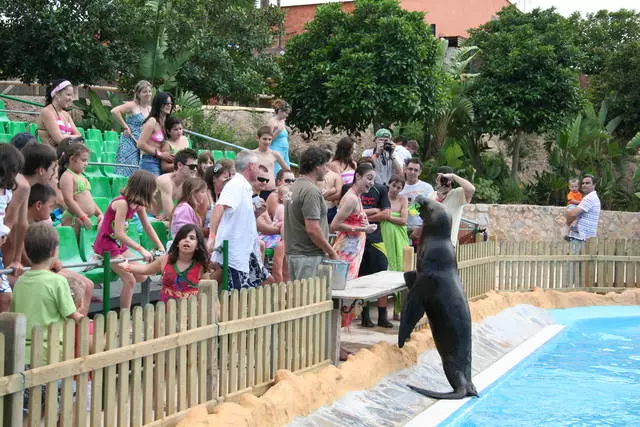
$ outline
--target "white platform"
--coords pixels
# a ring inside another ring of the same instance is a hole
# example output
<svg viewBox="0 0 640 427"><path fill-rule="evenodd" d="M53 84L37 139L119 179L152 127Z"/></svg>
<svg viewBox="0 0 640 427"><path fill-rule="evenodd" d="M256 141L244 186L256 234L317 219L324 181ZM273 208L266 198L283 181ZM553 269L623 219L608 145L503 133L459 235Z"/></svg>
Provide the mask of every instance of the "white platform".
<svg viewBox="0 0 640 427"><path fill-rule="evenodd" d="M384 271L374 274L360 277L356 279L348 281L344 290L332 290L332 299L346 299L353 300L358 299L367 300L376 299L383 296L389 295L406 288L404 280L404 272Z"/></svg>

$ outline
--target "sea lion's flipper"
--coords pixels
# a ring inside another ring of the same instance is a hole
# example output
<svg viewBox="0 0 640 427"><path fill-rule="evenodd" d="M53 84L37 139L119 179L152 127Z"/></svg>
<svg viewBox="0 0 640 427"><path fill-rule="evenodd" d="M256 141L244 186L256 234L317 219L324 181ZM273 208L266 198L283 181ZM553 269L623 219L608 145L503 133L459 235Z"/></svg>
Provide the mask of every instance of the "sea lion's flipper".
<svg viewBox="0 0 640 427"><path fill-rule="evenodd" d="M398 341L398 346L402 348L405 342L410 336L415 326L425 313L424 304L424 297L417 288L413 288L408 294L407 300L402 312L399 330Z"/></svg>
<svg viewBox="0 0 640 427"><path fill-rule="evenodd" d="M409 271L404 273L404 280L407 287L410 290L415 282L418 274L416 270L412 270L414 271Z"/></svg>
<svg viewBox="0 0 640 427"><path fill-rule="evenodd" d="M407 386L419 394L420 394L430 398L437 399L451 399L449 400L461 399L467 396L467 392L465 389L461 388L452 392L446 393L435 392L410 385Z"/></svg>

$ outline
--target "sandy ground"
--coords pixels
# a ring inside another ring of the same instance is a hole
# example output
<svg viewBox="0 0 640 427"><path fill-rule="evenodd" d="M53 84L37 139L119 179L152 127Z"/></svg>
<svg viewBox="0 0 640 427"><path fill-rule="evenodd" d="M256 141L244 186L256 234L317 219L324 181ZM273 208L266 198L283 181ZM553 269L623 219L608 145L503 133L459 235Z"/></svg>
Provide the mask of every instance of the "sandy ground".
<svg viewBox="0 0 640 427"><path fill-rule="evenodd" d="M386 375L417 363L419 354L434 347L431 331L427 328L413 333L411 341L401 349L391 343L396 337L378 330L378 335L386 338L368 348L362 348L339 367L331 365L319 371L296 375L286 370L278 371L272 387L260 398L250 394L241 395L238 403L227 402L209 410L203 405L193 408L178 425L182 427L193 426L284 426L297 416L307 415L316 409L334 401L348 392L372 387ZM565 308L598 305L640 305L640 289L627 290L621 293L609 293L605 295L583 292L561 292L537 289L532 292L508 293L490 293L470 303L473 322L480 322L486 317L494 315L506 308L520 304L530 304L544 308ZM363 331L357 330L350 333L364 335ZM355 341L355 336L345 337L349 341Z"/></svg>

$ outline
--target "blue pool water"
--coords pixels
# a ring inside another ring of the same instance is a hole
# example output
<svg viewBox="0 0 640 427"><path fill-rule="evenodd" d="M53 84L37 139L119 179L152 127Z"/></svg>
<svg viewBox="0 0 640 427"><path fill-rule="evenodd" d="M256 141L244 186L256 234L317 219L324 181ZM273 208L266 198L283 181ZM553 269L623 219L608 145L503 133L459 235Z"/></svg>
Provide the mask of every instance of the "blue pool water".
<svg viewBox="0 0 640 427"><path fill-rule="evenodd" d="M449 426L543 426L640 425L640 307L619 307L591 307L550 311L556 322L567 325L565 329L484 391L479 399L472 399L442 424Z"/></svg>

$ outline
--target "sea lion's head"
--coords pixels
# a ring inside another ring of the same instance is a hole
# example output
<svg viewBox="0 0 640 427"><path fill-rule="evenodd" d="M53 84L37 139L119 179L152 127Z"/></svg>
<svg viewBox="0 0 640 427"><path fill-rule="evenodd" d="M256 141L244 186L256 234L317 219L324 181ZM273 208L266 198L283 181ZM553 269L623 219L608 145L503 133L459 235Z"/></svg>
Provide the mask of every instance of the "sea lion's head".
<svg viewBox="0 0 640 427"><path fill-rule="evenodd" d="M451 230L451 219L449 215L445 210L444 205L430 198L420 195L414 200L419 206L420 216L423 222L422 236L441 237L445 237L450 238Z"/></svg>

